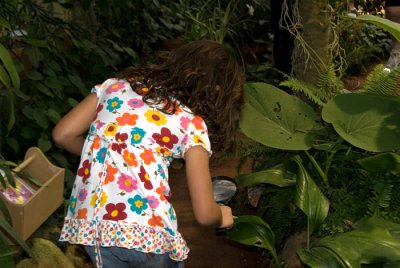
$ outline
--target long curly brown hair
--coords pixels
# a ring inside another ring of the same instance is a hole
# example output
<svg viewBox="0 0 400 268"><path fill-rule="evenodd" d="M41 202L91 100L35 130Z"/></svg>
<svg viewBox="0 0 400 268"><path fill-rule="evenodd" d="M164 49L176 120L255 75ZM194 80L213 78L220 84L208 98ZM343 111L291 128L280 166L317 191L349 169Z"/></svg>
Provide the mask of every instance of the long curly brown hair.
<svg viewBox="0 0 400 268"><path fill-rule="evenodd" d="M159 65L143 67L132 67L125 70L122 75L131 85L134 90L143 96L144 102L154 104L164 104L160 110L165 113L174 113L177 108L173 98L177 98L183 104L190 108L194 114L201 116L206 121L213 151L218 152L230 150L234 148L243 100L243 90L245 79L243 70L236 59L232 56L224 46L216 42L205 40L199 40L187 44L173 51L165 62Z"/></svg>

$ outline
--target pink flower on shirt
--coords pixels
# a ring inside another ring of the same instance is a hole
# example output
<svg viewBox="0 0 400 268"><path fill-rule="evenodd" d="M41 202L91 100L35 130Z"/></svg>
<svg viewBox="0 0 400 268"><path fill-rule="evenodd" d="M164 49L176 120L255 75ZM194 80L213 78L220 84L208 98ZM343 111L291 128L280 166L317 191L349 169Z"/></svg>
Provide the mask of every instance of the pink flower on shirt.
<svg viewBox="0 0 400 268"><path fill-rule="evenodd" d="M132 177L125 174L121 174L121 176L119 176L118 181L119 189L123 190L129 193L138 188L138 181L133 179Z"/></svg>
<svg viewBox="0 0 400 268"><path fill-rule="evenodd" d="M123 82L118 82L116 83L115 83L111 85L107 88L106 93L108 94L119 91L120 90L125 87Z"/></svg>
<svg viewBox="0 0 400 268"><path fill-rule="evenodd" d="M186 130L187 129L190 122L190 119L187 117L181 117L180 119L181 123L181 127Z"/></svg>
<svg viewBox="0 0 400 268"><path fill-rule="evenodd" d="M133 98L128 101L128 105L132 108L139 108L143 106L144 104L142 100L137 98Z"/></svg>

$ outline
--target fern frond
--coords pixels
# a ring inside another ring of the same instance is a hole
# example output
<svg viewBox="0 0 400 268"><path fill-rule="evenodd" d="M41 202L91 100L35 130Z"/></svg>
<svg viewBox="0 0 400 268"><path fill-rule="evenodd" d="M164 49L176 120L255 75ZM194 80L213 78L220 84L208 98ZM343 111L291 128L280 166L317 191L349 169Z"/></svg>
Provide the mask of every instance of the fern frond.
<svg viewBox="0 0 400 268"><path fill-rule="evenodd" d="M298 80L299 79L290 79L280 83L281 86L284 86L289 87L294 90L302 93L310 100L318 105L323 106L325 103L318 95L319 88L318 87L306 82Z"/></svg>
<svg viewBox="0 0 400 268"><path fill-rule="evenodd" d="M343 82L338 78L336 74L334 65L332 63L327 69L322 71L319 76L318 83L317 81L317 86L319 89L317 93L317 94L320 98L326 102L332 98L335 95L341 91L344 87Z"/></svg>
<svg viewBox="0 0 400 268"><path fill-rule="evenodd" d="M400 96L400 68L394 69L389 72L385 71L383 65L379 63L368 76L362 90L367 93L380 95L387 96Z"/></svg>
<svg viewBox="0 0 400 268"><path fill-rule="evenodd" d="M368 214L376 216L380 214L381 210L381 209L388 208L390 205L392 194L393 183L389 180L383 180L376 183L373 188L373 197L371 197L368 201Z"/></svg>

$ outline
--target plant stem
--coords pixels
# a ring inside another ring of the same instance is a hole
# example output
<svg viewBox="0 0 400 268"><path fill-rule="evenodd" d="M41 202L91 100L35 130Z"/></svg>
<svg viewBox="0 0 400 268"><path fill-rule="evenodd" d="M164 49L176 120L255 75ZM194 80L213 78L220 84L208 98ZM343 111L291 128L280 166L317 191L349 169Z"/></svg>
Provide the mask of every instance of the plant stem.
<svg viewBox="0 0 400 268"><path fill-rule="evenodd" d="M307 239L306 244L307 242L306 247L308 252L310 249L310 235L311 237L310 228L310 221L308 216L307 219Z"/></svg>
<svg viewBox="0 0 400 268"><path fill-rule="evenodd" d="M308 151L304 151L304 152L310 160L311 162L314 166L321 177L324 183L327 187L330 187L327 176L326 175L323 171L319 164L316 161L313 156L308 153Z"/></svg>

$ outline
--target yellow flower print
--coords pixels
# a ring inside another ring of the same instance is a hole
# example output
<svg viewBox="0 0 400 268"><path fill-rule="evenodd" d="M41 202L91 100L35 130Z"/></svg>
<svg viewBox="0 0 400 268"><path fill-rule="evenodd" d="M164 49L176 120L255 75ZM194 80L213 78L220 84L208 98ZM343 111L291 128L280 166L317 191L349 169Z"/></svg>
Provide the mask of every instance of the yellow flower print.
<svg viewBox="0 0 400 268"><path fill-rule="evenodd" d="M157 110L148 110L145 114L146 117L148 121L154 123L159 126L162 125L163 125L167 122L166 117L166 116L159 111Z"/></svg>
<svg viewBox="0 0 400 268"><path fill-rule="evenodd" d="M100 207L103 207L108 200L108 195L104 192L102 192L100 200ZM93 207L95 207L97 199L97 195L95 194L93 194L91 198L90 205Z"/></svg>
<svg viewBox="0 0 400 268"><path fill-rule="evenodd" d="M103 207L108 200L108 195L104 192L102 192L100 202L100 207Z"/></svg>
<svg viewBox="0 0 400 268"><path fill-rule="evenodd" d="M198 135L194 135L194 140L195 144L204 144L204 142L202 138Z"/></svg>
<svg viewBox="0 0 400 268"><path fill-rule="evenodd" d="M107 136L115 136L116 133L118 128L117 124L112 123L107 125L104 133Z"/></svg>
<svg viewBox="0 0 400 268"><path fill-rule="evenodd" d="M97 199L97 195L95 194L93 194L91 198L90 204L92 207L96 207L95 206Z"/></svg>

